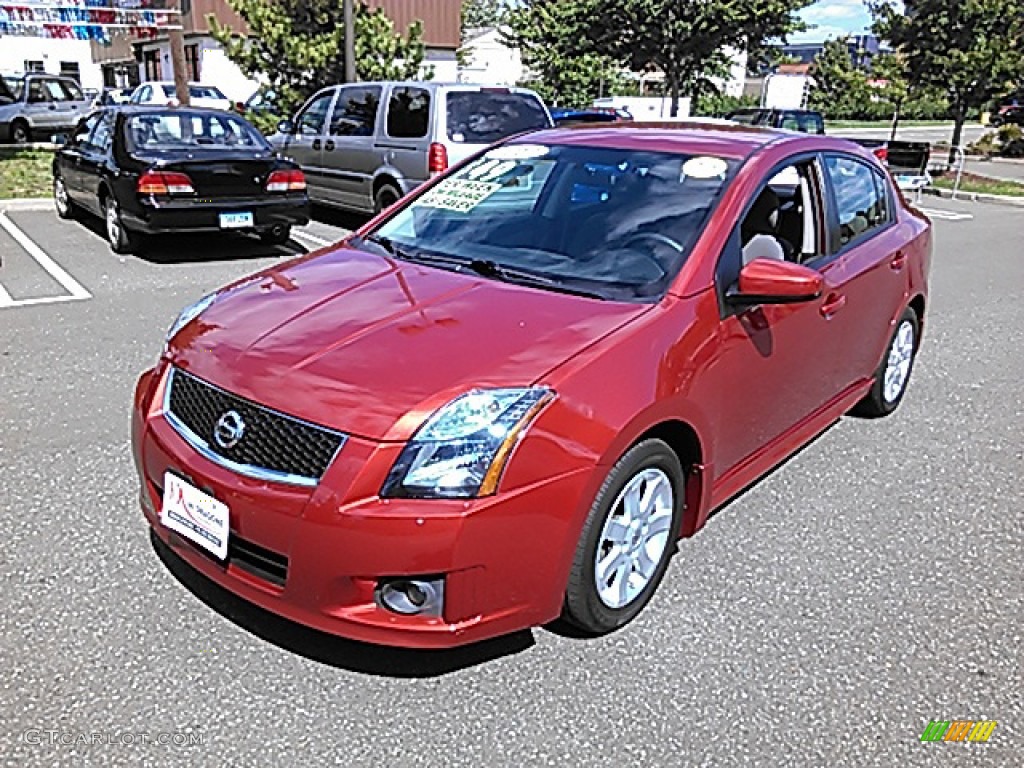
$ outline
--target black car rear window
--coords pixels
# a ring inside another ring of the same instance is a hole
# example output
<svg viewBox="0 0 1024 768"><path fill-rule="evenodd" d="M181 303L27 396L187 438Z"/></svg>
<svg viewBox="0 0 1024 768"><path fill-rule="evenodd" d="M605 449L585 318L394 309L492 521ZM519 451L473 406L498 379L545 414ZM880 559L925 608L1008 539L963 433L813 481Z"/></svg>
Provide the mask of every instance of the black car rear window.
<svg viewBox="0 0 1024 768"><path fill-rule="evenodd" d="M447 94L447 135L450 140L457 143L490 143L518 133L550 127L550 121L539 100L531 94L484 91L454 91Z"/></svg>
<svg viewBox="0 0 1024 768"><path fill-rule="evenodd" d="M125 123L125 133L129 146L136 149L164 151L178 149L268 148L266 141L247 121L229 113L215 113L168 110L129 115Z"/></svg>

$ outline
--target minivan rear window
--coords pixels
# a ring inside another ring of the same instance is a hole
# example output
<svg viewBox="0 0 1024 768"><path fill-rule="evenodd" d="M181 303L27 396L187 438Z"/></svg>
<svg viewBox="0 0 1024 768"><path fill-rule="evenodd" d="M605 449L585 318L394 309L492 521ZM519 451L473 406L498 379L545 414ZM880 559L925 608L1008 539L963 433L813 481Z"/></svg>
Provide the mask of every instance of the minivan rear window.
<svg viewBox="0 0 1024 768"><path fill-rule="evenodd" d="M551 123L539 100L531 94L487 91L452 91L447 94L447 134L450 141L458 143L490 143L518 133L550 127Z"/></svg>

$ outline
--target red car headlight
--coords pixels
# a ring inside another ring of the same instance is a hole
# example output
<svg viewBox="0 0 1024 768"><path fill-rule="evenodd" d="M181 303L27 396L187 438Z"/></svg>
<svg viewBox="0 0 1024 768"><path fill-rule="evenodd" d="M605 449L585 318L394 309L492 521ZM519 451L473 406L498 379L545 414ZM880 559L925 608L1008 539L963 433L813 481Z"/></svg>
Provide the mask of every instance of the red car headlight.
<svg viewBox="0 0 1024 768"><path fill-rule="evenodd" d="M544 387L475 390L460 396L438 410L422 425L399 456L381 491L382 497L441 498L468 498L493 494L512 449L522 434L539 412L554 396L554 391Z"/></svg>

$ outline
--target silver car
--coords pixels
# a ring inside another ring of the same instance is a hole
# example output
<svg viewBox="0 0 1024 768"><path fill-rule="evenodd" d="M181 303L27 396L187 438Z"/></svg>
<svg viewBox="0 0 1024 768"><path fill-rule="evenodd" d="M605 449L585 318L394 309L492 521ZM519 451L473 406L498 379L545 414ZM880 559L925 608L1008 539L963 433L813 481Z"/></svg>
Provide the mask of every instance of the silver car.
<svg viewBox="0 0 1024 768"><path fill-rule="evenodd" d="M74 79L39 73L5 74L0 79L0 141L11 141L17 143L26 143L35 139L49 141L55 133L69 133L90 109L90 102Z"/></svg>
<svg viewBox="0 0 1024 768"><path fill-rule="evenodd" d="M358 212L377 212L387 207L433 175L494 142L511 135L553 126L550 114L539 97L529 89L426 82L363 82L328 87L311 96L293 120L282 121L270 142L280 154L299 163L305 172L311 201Z"/></svg>

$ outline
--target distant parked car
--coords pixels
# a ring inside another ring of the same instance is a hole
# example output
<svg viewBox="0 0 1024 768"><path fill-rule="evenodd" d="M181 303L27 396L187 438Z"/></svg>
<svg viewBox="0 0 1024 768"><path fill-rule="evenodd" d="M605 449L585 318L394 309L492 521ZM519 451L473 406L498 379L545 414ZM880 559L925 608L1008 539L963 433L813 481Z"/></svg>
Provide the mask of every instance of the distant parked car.
<svg viewBox="0 0 1024 768"><path fill-rule="evenodd" d="M132 94L135 89L131 87L123 88L112 88L108 87L101 90L93 101L94 108L124 104L129 102Z"/></svg>
<svg viewBox="0 0 1024 768"><path fill-rule="evenodd" d="M528 89L427 82L368 82L327 87L308 100L293 120L282 121L270 142L281 154L299 163L307 173L311 201L363 213L383 210L428 179L492 143L518 133L551 127L554 123L540 98Z"/></svg>
<svg viewBox="0 0 1024 768"><path fill-rule="evenodd" d="M634 120L632 115L624 110L596 108L578 110L563 108L551 109L551 116L556 126L561 127L584 123L608 123Z"/></svg>
<svg viewBox="0 0 1024 768"><path fill-rule="evenodd" d="M49 140L53 134L71 130L88 110L90 105L78 83L74 79L39 73L7 74L0 77L0 140L18 143L26 143L33 140Z"/></svg>
<svg viewBox="0 0 1024 768"><path fill-rule="evenodd" d="M1017 105L1007 105L1000 107L999 111L990 117L990 125L997 127L1007 124L1014 124L1024 126L1024 103Z"/></svg>
<svg viewBox="0 0 1024 768"><path fill-rule="evenodd" d="M83 120L53 162L53 182L56 211L61 218L73 218L81 209L102 216L112 249L119 254L139 250L148 234L235 231L256 233L268 243L282 244L289 239L291 226L306 224L309 219L305 177L296 164L277 157L262 135L242 117L215 109L121 106L100 109Z"/></svg>
<svg viewBox="0 0 1024 768"><path fill-rule="evenodd" d="M176 88L174 82L147 82L138 86L131 95L129 102L135 104L176 105L178 101L176 95ZM215 86L197 83L189 83L189 94L190 106L229 110L233 107L232 102Z"/></svg>
<svg viewBox="0 0 1024 768"><path fill-rule="evenodd" d="M255 114L274 114L278 108L278 101L276 92L272 89L265 88L261 88L251 95L245 102L241 102L236 105L237 111L244 115Z"/></svg>
<svg viewBox="0 0 1024 768"><path fill-rule="evenodd" d="M769 127L821 135L825 134L824 120L820 112L808 110L790 109L744 108L727 113L726 118L734 122L761 127Z"/></svg>

